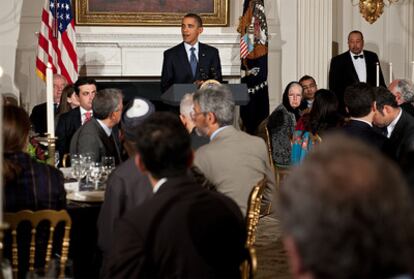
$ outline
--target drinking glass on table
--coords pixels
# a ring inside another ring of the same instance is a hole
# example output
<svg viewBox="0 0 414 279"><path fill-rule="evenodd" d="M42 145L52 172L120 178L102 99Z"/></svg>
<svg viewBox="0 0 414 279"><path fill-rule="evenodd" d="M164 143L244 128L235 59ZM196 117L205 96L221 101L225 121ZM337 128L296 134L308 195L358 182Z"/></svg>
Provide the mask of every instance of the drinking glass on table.
<svg viewBox="0 0 414 279"><path fill-rule="evenodd" d="M115 170L115 158L112 156L102 156L102 165L104 172L105 176L107 176L111 173L114 168Z"/></svg>
<svg viewBox="0 0 414 279"><path fill-rule="evenodd" d="M90 166L90 178L92 181L94 185L94 189L97 190L99 189L99 185L103 172L102 164L98 162L92 162Z"/></svg>
<svg viewBox="0 0 414 279"><path fill-rule="evenodd" d="M72 176L77 180L78 184L78 192L80 187L80 182L82 178L86 175L86 171L85 164L84 164L82 156L78 154L74 154L71 156L71 160Z"/></svg>
<svg viewBox="0 0 414 279"><path fill-rule="evenodd" d="M91 165L93 162L93 153L84 153L80 155L83 159L83 163L85 167L86 171L86 179L85 184L86 188L88 188L92 186L89 181L90 173L90 169Z"/></svg>

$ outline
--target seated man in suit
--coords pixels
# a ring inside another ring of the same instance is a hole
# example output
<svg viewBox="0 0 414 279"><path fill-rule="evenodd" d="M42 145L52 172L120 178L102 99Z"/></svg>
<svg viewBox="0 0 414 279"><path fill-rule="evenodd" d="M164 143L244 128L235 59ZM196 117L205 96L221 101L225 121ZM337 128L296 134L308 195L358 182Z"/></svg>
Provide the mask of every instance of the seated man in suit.
<svg viewBox="0 0 414 279"><path fill-rule="evenodd" d="M411 185L414 186L414 118L398 106L397 102L393 94L387 89L383 87L375 88L376 108L377 109L374 118L374 124L380 127L386 127L387 132L387 136L389 139L386 146L386 151L399 165L409 180Z"/></svg>
<svg viewBox="0 0 414 279"><path fill-rule="evenodd" d="M373 119L376 111L375 102L375 94L372 86L365 83L357 83L359 84L352 85L346 88L344 98L346 109L351 119L342 127L347 134L365 141L367 144L371 144L380 150L384 150L384 145L387 140L386 137L373 128Z"/></svg>
<svg viewBox="0 0 414 279"><path fill-rule="evenodd" d="M91 153L92 161L97 162L101 162L102 156L111 156L115 158L115 164L118 165L121 161L121 157L119 141L117 130L114 133L114 127L120 122L123 108L123 99L122 92L118 89L109 88L97 92L92 104L93 113L94 117L77 130L73 136L70 145L70 153L74 154Z"/></svg>
<svg viewBox="0 0 414 279"><path fill-rule="evenodd" d="M43 134L47 132L47 107L46 102L40 104L33 107L30 117L31 122L33 126L34 131L39 134ZM62 92L62 91L67 84L67 81L65 77L59 74L53 74L53 90L54 112L56 117L58 110L59 104Z"/></svg>
<svg viewBox="0 0 414 279"><path fill-rule="evenodd" d="M407 80L403 79L397 79L393 81L392 81L388 88L393 95L395 96L397 103L401 108L412 116L414 116L414 88L411 82Z"/></svg>
<svg viewBox="0 0 414 279"><path fill-rule="evenodd" d="M185 94L181 100L180 105L180 118L184 126L185 126L191 137L191 145L193 149L193 150L197 150L200 146L207 144L209 141L208 137L202 136L197 134L195 124L191 117L191 113L193 112L193 98L191 93L187 93L189 94Z"/></svg>
<svg viewBox="0 0 414 279"><path fill-rule="evenodd" d="M106 183L105 198L104 203L102 204L98 220L98 244L103 254L103 266L106 266L108 259L108 254L115 226L115 221L124 215L128 211L144 202L146 200L153 196L152 187L147 176L136 167L135 162L136 149L135 146L136 130L142 122L155 112L154 104L147 100L142 98L134 98L126 107L122 116L121 125L121 131L124 137L124 148L128 151L129 159L118 166L110 175Z"/></svg>
<svg viewBox="0 0 414 279"><path fill-rule="evenodd" d="M203 31L202 19L196 14L189 13L183 17L181 27L183 42L176 46L165 51L162 69L161 82L161 91L165 92L169 87L175 83L195 83L199 85L204 81L210 79L216 79L221 83L222 79L221 67L218 49L202 43L198 41L198 37Z"/></svg>
<svg viewBox="0 0 414 279"><path fill-rule="evenodd" d="M193 160L193 154L190 144L190 136L176 115L166 112L160 112L152 115L140 125L136 134L136 143L137 153L135 160L140 170L147 175L153 188L154 196L139 206L126 213L116 224L108 266L103 272L103 278L240 278L239 266L244 257L245 250L246 230L241 212L235 203L229 198L219 193L204 189L187 174Z"/></svg>
<svg viewBox="0 0 414 279"><path fill-rule="evenodd" d="M290 175L280 191L279 203L280 207L279 213L284 234L283 241L289 260L293 278L334 278L338 279L367 278L388 279L395 278L412 278L414 253L413 245L414 237L413 201L405 182L395 165L369 146L350 138L344 137L328 138L304 160L303 164L296 169L294 175Z"/></svg>
<svg viewBox="0 0 414 279"><path fill-rule="evenodd" d="M63 160L63 156L68 153L70 148L70 144L73 134L84 124L91 119L93 115L92 108L92 102L95 96L97 89L96 82L94 79L84 78L79 78L74 85L76 94L79 100L80 106L71 110L68 112L61 115L58 122L56 130L56 135L57 139L56 144L56 149L59 153L61 163Z"/></svg>
<svg viewBox="0 0 414 279"><path fill-rule="evenodd" d="M315 94L318 89L315 79L311 76L307 75L305 75L300 78L299 82L300 84L303 88L303 93L301 105L301 110L310 111L312 105L315 98Z"/></svg>
<svg viewBox="0 0 414 279"><path fill-rule="evenodd" d="M348 39L348 44L349 50L339 55L332 58L330 66L329 77L329 89L333 91L337 95L339 103L339 111L345 114L344 96L344 92L347 86L360 82L365 82L372 86L376 86L376 63L380 63L376 53L370 51L364 50L364 38L362 33L357 30L349 32ZM380 70L380 76L379 85L386 87L385 84L381 69Z"/></svg>
<svg viewBox="0 0 414 279"><path fill-rule="evenodd" d="M194 111L192 117L199 133L210 138L210 142L197 150L195 157L195 164L210 182L216 186L217 191L221 192L235 200L244 214L246 214L248 199L251 191L255 184L265 176L268 181L263 200L269 206L272 199L272 194L275 187L275 177L269 159L267 148L265 142L260 138L237 130L232 124L234 120L234 110L235 106L232 94L225 86L221 86L198 91L193 95L194 107Z"/></svg>

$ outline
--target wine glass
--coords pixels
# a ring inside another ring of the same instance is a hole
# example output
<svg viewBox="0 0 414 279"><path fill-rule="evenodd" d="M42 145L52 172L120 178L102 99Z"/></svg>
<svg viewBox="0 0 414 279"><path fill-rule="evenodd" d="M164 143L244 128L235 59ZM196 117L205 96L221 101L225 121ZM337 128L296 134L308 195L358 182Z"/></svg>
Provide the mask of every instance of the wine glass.
<svg viewBox="0 0 414 279"><path fill-rule="evenodd" d="M98 162L94 162L90 164L90 173L89 175L94 184L94 189L97 190L98 190L101 177L103 173L102 164Z"/></svg>
<svg viewBox="0 0 414 279"><path fill-rule="evenodd" d="M77 191L79 191L80 186L80 182L82 178L86 175L86 169L81 156L78 154L73 154L71 157L71 168L72 168L71 172L73 177L77 179L78 185L78 187Z"/></svg>
<svg viewBox="0 0 414 279"><path fill-rule="evenodd" d="M105 174L105 176L109 176L109 175L115 167L115 158L112 156L102 156L102 164L103 170Z"/></svg>
<svg viewBox="0 0 414 279"><path fill-rule="evenodd" d="M93 153L84 153L80 155L82 157L84 166L85 166L86 172L86 176L85 187L88 188L90 187L89 176L90 178L90 169L91 165L93 162Z"/></svg>

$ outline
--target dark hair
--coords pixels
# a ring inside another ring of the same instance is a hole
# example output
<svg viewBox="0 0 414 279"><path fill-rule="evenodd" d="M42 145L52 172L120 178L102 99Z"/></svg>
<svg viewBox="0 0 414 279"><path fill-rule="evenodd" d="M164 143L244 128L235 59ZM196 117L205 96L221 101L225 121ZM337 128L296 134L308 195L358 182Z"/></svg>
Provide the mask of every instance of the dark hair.
<svg viewBox="0 0 414 279"><path fill-rule="evenodd" d="M201 18L198 14L192 13L188 13L182 18L191 18L195 19L198 25L198 27L203 27L203 23Z"/></svg>
<svg viewBox="0 0 414 279"><path fill-rule="evenodd" d="M395 96L386 88L381 86L373 89L374 90L376 105L377 110L381 113L385 105L386 105L390 106L394 108L398 108L399 106L398 105Z"/></svg>
<svg viewBox="0 0 414 279"><path fill-rule="evenodd" d="M314 78L313 77L308 75L306 75L302 76L299 80L299 83L301 83L306 80L312 80L316 85L316 82Z"/></svg>
<svg viewBox="0 0 414 279"><path fill-rule="evenodd" d="M3 152L6 153L23 152L28 142L30 128L31 124L30 119L26 111L19 107L12 105L8 105L3 107L3 144L4 148ZM20 167L14 164L4 157L3 174L6 181L12 180L20 171Z"/></svg>
<svg viewBox="0 0 414 279"><path fill-rule="evenodd" d="M97 83L95 79L84 77L82 77L77 80L74 85L75 89L75 93L79 96L80 92L80 86L88 84L92 85L92 84L96 86L97 88Z"/></svg>
<svg viewBox="0 0 414 279"><path fill-rule="evenodd" d="M136 148L139 155L146 168L155 179L184 175L189 167L189 162L192 152L190 142L190 136L186 129L182 124L178 116L169 112L156 112L148 118L137 128L136 143Z"/></svg>
<svg viewBox="0 0 414 279"><path fill-rule="evenodd" d="M105 119L109 117L111 113L117 111L120 102L122 102L122 91L118 89L112 88L109 88L98 91L94 98L92 103L92 107L94 118L101 120Z"/></svg>
<svg viewBox="0 0 414 279"><path fill-rule="evenodd" d="M342 123L342 117L338 113L338 100L336 96L332 91L325 89L318 89L315 94L315 98L311 109L309 113L303 116L305 130L310 132L314 134L320 133L328 129L336 127Z"/></svg>
<svg viewBox="0 0 414 279"><path fill-rule="evenodd" d="M352 33L353 34L359 34L360 35L362 40L364 40L364 37L361 31L357 30L354 30L350 32L348 36L348 41Z"/></svg>
<svg viewBox="0 0 414 279"><path fill-rule="evenodd" d="M352 117L363 117L367 115L371 112L371 108L375 100L374 90L373 87L366 83L361 82L356 84L348 86L345 90L344 95L344 103L348 110L349 115Z"/></svg>
<svg viewBox="0 0 414 279"><path fill-rule="evenodd" d="M292 81L286 86L282 97L282 103L283 105L287 110L295 115L295 119L298 120L300 117L300 111L299 107L297 108L292 108L290 104L288 95L291 87L296 85L300 87L303 93L303 88L300 83L296 81Z"/></svg>
<svg viewBox="0 0 414 279"><path fill-rule="evenodd" d="M71 110L72 108L70 104L71 103L68 103L67 99L70 98L75 91L74 85L72 84L67 84L62 91L60 101L58 114L62 114Z"/></svg>
<svg viewBox="0 0 414 279"><path fill-rule="evenodd" d="M301 260L303 270L309 271L316 278L335 278L339 279L358 278L390 278L399 275L413 272L414 246L414 223L412 215L414 209L412 195L396 165L372 148L357 140L343 136L327 137L322 144L309 153L300 166L294 170L294 175L289 176L280 190L279 209L283 231L294 240Z"/></svg>

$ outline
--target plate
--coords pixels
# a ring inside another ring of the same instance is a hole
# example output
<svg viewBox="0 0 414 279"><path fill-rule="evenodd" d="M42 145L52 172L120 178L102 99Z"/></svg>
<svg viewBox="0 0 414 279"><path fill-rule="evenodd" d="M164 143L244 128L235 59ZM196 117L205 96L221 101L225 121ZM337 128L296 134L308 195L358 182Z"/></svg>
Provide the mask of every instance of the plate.
<svg viewBox="0 0 414 279"><path fill-rule="evenodd" d="M103 202L104 200L104 191L83 191L81 192L74 192L67 194L67 199L70 200L81 202Z"/></svg>
<svg viewBox="0 0 414 279"><path fill-rule="evenodd" d="M64 182L64 187L67 193L69 193L73 192L78 191L79 187L79 183L77 182L66 182L65 184Z"/></svg>

